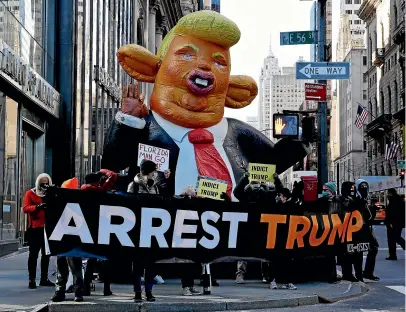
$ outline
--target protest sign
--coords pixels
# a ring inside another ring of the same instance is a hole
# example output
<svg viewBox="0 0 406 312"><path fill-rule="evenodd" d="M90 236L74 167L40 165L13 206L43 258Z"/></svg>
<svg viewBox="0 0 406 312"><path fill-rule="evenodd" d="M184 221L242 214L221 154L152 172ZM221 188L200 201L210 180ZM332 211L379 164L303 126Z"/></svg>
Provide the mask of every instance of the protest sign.
<svg viewBox="0 0 406 312"><path fill-rule="evenodd" d="M175 258L186 259L200 263L209 263L217 259L242 259L246 258L269 259L276 254L292 252L296 255L338 255L350 249L354 251L360 249L365 250L369 241L368 227L363 225L363 219L359 211L348 211L341 205L335 209L333 213L307 212L303 215L293 215L279 210L272 202L267 205L247 204L221 201L204 198L183 198L144 194L132 195L100 193L96 196L91 192L77 190L57 189L53 195L46 198L47 206L45 227L51 254L55 255L80 250L89 257L89 254L105 257L109 259L139 256L143 259L161 260Z"/></svg>
<svg viewBox="0 0 406 312"><path fill-rule="evenodd" d="M214 199L221 200L221 195L226 192L227 188L227 182L207 177L199 177L198 181L197 194L198 197L202 197Z"/></svg>
<svg viewBox="0 0 406 312"><path fill-rule="evenodd" d="M169 169L169 150L153 146L140 143L139 145L138 152L138 160L137 165L140 166L142 160L144 159L152 161L157 164L157 170L162 172Z"/></svg>
<svg viewBox="0 0 406 312"><path fill-rule="evenodd" d="M273 176L276 170L276 166L271 164L271 165L255 163L250 163L249 166L249 179L251 183L251 181L266 182L274 182Z"/></svg>

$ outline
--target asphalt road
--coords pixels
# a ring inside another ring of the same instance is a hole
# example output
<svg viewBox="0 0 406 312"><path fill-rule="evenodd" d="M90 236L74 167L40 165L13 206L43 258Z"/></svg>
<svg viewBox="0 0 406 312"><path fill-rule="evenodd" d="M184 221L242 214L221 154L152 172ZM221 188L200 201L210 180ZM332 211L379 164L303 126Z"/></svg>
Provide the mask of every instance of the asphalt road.
<svg viewBox="0 0 406 312"><path fill-rule="evenodd" d="M380 247L376 263L375 275L379 276L381 280L378 282L365 281L370 289L368 293L364 296L352 299L331 304L322 304L314 306L308 306L293 308L284 308L268 310L250 310L253 312L266 312L264 311L277 312L295 311L304 312L390 312L405 311L405 253L399 246L397 251L398 261L388 261L384 259L388 256L388 251L386 237L386 227L383 225L376 225L375 231ZM401 235L405 238L405 232Z"/></svg>

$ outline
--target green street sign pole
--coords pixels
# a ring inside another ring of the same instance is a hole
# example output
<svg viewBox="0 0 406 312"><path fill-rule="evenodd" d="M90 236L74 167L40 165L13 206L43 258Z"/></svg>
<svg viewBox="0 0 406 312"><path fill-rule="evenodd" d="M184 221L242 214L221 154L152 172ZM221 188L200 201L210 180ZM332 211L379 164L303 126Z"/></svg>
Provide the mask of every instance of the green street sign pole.
<svg viewBox="0 0 406 312"><path fill-rule="evenodd" d="M280 45L291 45L312 44L316 44L316 31L296 31L292 32L281 32L280 35Z"/></svg>

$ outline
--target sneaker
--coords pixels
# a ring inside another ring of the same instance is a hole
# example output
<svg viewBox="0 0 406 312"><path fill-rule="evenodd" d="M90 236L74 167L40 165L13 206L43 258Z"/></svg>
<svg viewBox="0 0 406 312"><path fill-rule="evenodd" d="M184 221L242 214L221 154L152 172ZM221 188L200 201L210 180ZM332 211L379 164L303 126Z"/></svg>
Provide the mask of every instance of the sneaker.
<svg viewBox="0 0 406 312"><path fill-rule="evenodd" d="M218 281L216 280L212 280L212 286L215 287L219 287L220 285Z"/></svg>
<svg viewBox="0 0 406 312"><path fill-rule="evenodd" d="M278 289L278 288L277 284L275 280L273 280L270 284L270 289Z"/></svg>
<svg viewBox="0 0 406 312"><path fill-rule="evenodd" d="M152 294L152 292L146 292L146 300L150 302L152 302L156 301L156 299Z"/></svg>
<svg viewBox="0 0 406 312"><path fill-rule="evenodd" d="M48 279L46 280L41 280L39 284L41 286L49 287L53 287L56 285Z"/></svg>
<svg viewBox="0 0 406 312"><path fill-rule="evenodd" d="M103 295L104 296L109 296L113 295L112 291L110 290L104 290Z"/></svg>
<svg viewBox="0 0 406 312"><path fill-rule="evenodd" d="M139 303L143 301L142 299L142 295L141 292L137 292L135 293L134 302Z"/></svg>
<svg viewBox="0 0 406 312"><path fill-rule="evenodd" d="M77 294L76 296L75 294L74 301L77 302L83 302L83 300L84 300L82 295L81 294Z"/></svg>
<svg viewBox="0 0 406 312"><path fill-rule="evenodd" d="M61 302L65 301L65 295L64 293L59 291L59 293L57 290L51 299L52 302Z"/></svg>
<svg viewBox="0 0 406 312"><path fill-rule="evenodd" d="M154 279L154 281L158 284L164 284L165 282L161 276L160 275L156 275Z"/></svg>
<svg viewBox="0 0 406 312"><path fill-rule="evenodd" d="M183 295L186 296L193 296L192 292L191 292L189 287L183 287Z"/></svg>
<svg viewBox="0 0 406 312"><path fill-rule="evenodd" d="M269 280L265 277L263 277L262 281L264 284L268 284L269 282Z"/></svg>
<svg viewBox="0 0 406 312"><path fill-rule="evenodd" d="M36 281L34 280L29 280L29 283L28 288L31 289L36 289L37 285L36 286Z"/></svg>
<svg viewBox="0 0 406 312"><path fill-rule="evenodd" d="M398 260L397 257L398 256L392 257L390 256L386 258L386 260L390 260L394 261Z"/></svg>
<svg viewBox="0 0 406 312"><path fill-rule="evenodd" d="M236 282L238 284L245 284L245 282L244 277L240 274L239 273L236 277L235 283Z"/></svg>
<svg viewBox="0 0 406 312"><path fill-rule="evenodd" d="M201 292L197 291L199 290L196 290L194 286L190 287L189 288L189 289L193 296L194 295L201 295Z"/></svg>
<svg viewBox="0 0 406 312"><path fill-rule="evenodd" d="M290 283L288 284L284 284L282 285L282 289L293 290L297 290L297 288L294 284Z"/></svg>

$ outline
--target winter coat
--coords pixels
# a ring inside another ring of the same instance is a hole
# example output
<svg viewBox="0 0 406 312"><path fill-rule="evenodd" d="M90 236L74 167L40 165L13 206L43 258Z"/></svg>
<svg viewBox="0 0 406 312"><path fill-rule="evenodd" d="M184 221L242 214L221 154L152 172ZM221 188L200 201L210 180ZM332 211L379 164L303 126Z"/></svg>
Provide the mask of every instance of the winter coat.
<svg viewBox="0 0 406 312"><path fill-rule="evenodd" d="M50 186L53 183L49 175L43 173L38 176L35 183L35 188L28 190L25 194L23 201L23 212L28 215L28 229L33 228L43 228L45 225L45 214L44 210L37 210L37 206L43 203L43 198L46 194L41 191L39 183L40 179L45 177L48 178Z"/></svg>
<svg viewBox="0 0 406 312"><path fill-rule="evenodd" d="M131 182L128 186L127 192L129 193L133 193L154 194L159 194L159 190L158 185L155 180L154 185L150 186L147 183L148 179L144 178L139 172L135 177L133 182Z"/></svg>

